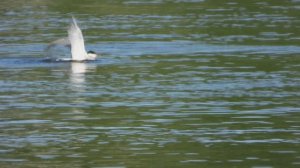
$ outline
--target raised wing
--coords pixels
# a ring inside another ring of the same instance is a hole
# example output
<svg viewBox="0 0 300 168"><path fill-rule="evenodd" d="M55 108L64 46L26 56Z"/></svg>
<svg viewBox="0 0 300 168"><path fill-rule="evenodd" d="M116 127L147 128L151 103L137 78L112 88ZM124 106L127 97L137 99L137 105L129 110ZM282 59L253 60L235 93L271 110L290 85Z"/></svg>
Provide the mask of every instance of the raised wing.
<svg viewBox="0 0 300 168"><path fill-rule="evenodd" d="M84 39L81 31L76 22L75 18L73 16L72 18L72 22L68 30L68 38L71 44L71 48L72 60L85 60L87 55L84 44Z"/></svg>
<svg viewBox="0 0 300 168"><path fill-rule="evenodd" d="M64 46L71 47L71 45L69 39L70 38L63 38L56 40L52 42L47 46L46 51L47 51L51 48L58 45L63 45Z"/></svg>

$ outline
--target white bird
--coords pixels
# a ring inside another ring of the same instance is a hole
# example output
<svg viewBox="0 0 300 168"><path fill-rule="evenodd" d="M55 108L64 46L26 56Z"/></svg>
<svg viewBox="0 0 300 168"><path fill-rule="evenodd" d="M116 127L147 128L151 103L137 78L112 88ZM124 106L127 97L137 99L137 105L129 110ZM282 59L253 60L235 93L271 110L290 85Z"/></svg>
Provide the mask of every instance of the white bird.
<svg viewBox="0 0 300 168"><path fill-rule="evenodd" d="M84 42L84 40L81 29L79 27L76 22L76 18L72 17L72 21L69 27L68 32L68 37L66 38L59 39L49 44L46 50L48 50L53 46L59 45L63 45L67 46L71 48L71 57L72 55L71 61L80 61L91 60L95 60L97 56L95 52L91 51L86 52ZM57 59L60 60L69 60L67 59Z"/></svg>

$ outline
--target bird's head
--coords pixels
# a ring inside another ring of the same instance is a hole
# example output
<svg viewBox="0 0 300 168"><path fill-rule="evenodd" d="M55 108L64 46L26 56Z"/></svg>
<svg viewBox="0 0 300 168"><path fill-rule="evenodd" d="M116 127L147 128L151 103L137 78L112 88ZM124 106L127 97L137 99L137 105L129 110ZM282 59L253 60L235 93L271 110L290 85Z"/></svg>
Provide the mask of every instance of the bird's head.
<svg viewBox="0 0 300 168"><path fill-rule="evenodd" d="M87 56L89 61L90 60L95 60L97 56L97 54L93 51L88 51Z"/></svg>

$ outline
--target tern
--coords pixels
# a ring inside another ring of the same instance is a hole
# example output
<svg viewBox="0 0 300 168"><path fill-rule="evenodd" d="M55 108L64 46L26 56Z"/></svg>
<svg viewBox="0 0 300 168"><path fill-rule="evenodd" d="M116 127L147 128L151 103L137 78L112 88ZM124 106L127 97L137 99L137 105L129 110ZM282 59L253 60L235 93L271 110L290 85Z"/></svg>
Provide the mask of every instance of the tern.
<svg viewBox="0 0 300 168"><path fill-rule="evenodd" d="M75 18L72 15L72 20L70 25L68 29L68 37L59 39L52 42L47 46L46 50L48 50L52 47L58 45L62 45L70 47L71 51L71 60L69 59L56 59L59 60L63 60L78 61L95 60L97 56L97 55L94 51L90 51L86 52L83 35L81 30L78 25Z"/></svg>

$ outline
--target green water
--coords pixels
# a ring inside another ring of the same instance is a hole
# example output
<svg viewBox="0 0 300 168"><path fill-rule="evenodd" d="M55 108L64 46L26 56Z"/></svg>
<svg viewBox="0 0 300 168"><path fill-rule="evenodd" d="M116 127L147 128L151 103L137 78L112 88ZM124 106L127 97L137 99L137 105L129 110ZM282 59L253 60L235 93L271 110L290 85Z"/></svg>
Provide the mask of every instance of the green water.
<svg viewBox="0 0 300 168"><path fill-rule="evenodd" d="M299 15L300 1L296 0L277 1L273 0L250 1L234 0L101 0L74 1L68 0L12 1L2 0L0 4L0 168L17 167L50 167L98 168L103 167L214 167L284 168L300 166L300 45L300 20ZM45 61L45 49L48 43L59 38L67 36L67 29L72 15L76 17L84 35L87 50L93 50L102 55L96 61L83 63L59 62Z"/></svg>

